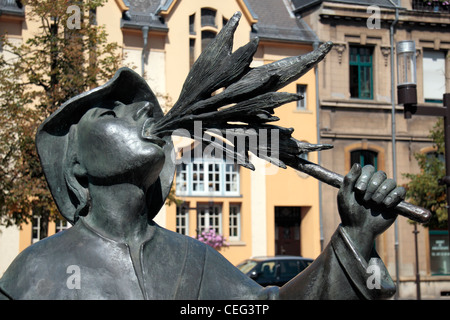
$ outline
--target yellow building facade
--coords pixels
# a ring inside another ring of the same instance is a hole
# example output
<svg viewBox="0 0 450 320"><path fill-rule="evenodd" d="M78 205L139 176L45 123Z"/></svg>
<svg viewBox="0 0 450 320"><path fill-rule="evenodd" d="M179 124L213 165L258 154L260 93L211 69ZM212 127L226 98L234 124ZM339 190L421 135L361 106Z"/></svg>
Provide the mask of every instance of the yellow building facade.
<svg viewBox="0 0 450 320"><path fill-rule="evenodd" d="M219 250L231 263L236 264L249 257L282 254L292 254L315 258L321 251L321 222L319 208L319 186L318 181L292 169L281 169L255 157L250 157L257 170L252 171L217 159L192 159L188 161L179 161L178 170L174 183L177 198L182 204L165 205L155 219L162 227L194 237L203 230L213 228L226 238L227 245ZM301 20L292 15L288 2L281 0L220 0L136 1L110 0L96 11L97 24L105 26L111 42L117 42L123 47L124 65L132 67L146 79L152 89L160 98L161 105L167 110L177 99L192 64L207 44L235 12L242 11L242 17L235 34L235 49L249 42L252 37L258 36L261 40L252 66L267 64L277 60L310 52L318 42L313 33L303 27ZM311 70L301 78L286 87L281 91L304 94L305 99L297 103L289 103L277 109L276 114L281 120L275 124L294 128L294 138L304 141L317 144L316 91L316 70ZM13 232L9 242L17 243L8 258L0 261L0 277L15 255L33 243L37 229L32 222ZM15 17L13 22L5 20L4 14L0 18L1 33L15 28L18 41L23 41L39 30L29 21L24 7L24 15ZM65 225L58 221L49 223L49 235L64 229ZM178 157L190 142L174 138ZM310 154L307 159L318 162L318 154Z"/></svg>

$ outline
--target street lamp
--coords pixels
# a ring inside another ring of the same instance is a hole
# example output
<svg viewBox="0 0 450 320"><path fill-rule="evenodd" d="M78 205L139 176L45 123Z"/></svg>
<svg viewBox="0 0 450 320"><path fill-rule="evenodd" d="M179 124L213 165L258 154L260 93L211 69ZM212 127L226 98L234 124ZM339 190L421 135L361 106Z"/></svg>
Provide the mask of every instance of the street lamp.
<svg viewBox="0 0 450 320"><path fill-rule="evenodd" d="M447 203L450 204L450 93L443 93L443 106L423 106L417 105L417 89L415 41L399 41L397 44L397 67L398 83L397 87L398 103L404 105L404 115L405 119L411 118L413 114L429 116L438 116L443 117L444 121L445 155L446 176L439 180L441 183L446 185ZM417 298L420 299L420 278L418 264L417 225L414 230L416 249L416 272ZM450 217L450 205L447 206L448 216ZM448 223L449 237L450 235L450 218Z"/></svg>
<svg viewBox="0 0 450 320"><path fill-rule="evenodd" d="M415 107L417 104L417 86L416 63L416 55L415 42L410 40L406 40L397 42L397 75L398 83L397 87L398 99L398 103L404 105L405 118L411 118L412 113L415 113Z"/></svg>

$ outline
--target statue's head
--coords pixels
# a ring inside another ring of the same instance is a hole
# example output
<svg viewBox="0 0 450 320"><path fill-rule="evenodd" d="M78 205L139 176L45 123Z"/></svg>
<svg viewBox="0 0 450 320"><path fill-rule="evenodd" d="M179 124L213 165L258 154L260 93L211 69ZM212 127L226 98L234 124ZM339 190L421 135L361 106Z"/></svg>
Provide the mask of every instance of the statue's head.
<svg viewBox="0 0 450 320"><path fill-rule="evenodd" d="M155 96L143 78L128 68L121 68L109 82L102 86L74 97L61 106L58 110L45 120L38 130L36 138L36 144L42 167L51 192L60 212L69 222L74 223L79 217L88 213L90 201L88 184L105 185L130 183L142 188L147 192L147 202L150 218L154 217L163 205L172 184L175 167L173 159L173 147L170 137L159 138L148 133L153 123L162 118L163 113Z"/></svg>

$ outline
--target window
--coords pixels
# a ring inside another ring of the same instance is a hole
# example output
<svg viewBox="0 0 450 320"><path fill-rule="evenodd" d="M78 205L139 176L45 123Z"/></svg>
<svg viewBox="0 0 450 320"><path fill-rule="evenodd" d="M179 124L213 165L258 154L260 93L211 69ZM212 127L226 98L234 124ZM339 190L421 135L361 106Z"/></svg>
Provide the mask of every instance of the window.
<svg viewBox="0 0 450 320"><path fill-rule="evenodd" d="M373 99L373 83L372 48L368 47L356 46L350 46L350 94L351 98L369 99Z"/></svg>
<svg viewBox="0 0 450 320"><path fill-rule="evenodd" d="M425 102L442 103L443 95L445 92L445 56L444 52L440 51L424 50L423 55L423 76L424 98Z"/></svg>
<svg viewBox="0 0 450 320"><path fill-rule="evenodd" d="M205 49L214 38L215 38L216 34L215 32L209 31L202 31L202 37L201 41L202 45L202 51L205 50Z"/></svg>
<svg viewBox="0 0 450 320"><path fill-rule="evenodd" d="M196 159L190 163L184 163L177 165L176 184L176 194L183 196L238 196L240 191L239 184L239 168L237 164L226 163L225 160L200 159Z"/></svg>
<svg viewBox="0 0 450 320"><path fill-rule="evenodd" d="M297 110L306 110L307 108L307 96L306 91L307 87L308 86L304 85L297 84L297 94L303 96L303 99L297 101Z"/></svg>
<svg viewBox="0 0 450 320"><path fill-rule="evenodd" d="M204 177L205 177L204 173L204 169L205 167L203 163L193 163L192 166L192 189L193 193L204 193L205 191L205 181Z"/></svg>
<svg viewBox="0 0 450 320"><path fill-rule="evenodd" d="M240 210L240 204L230 204L229 221L229 239L233 241L233 240L236 241L240 240L241 236L240 215L241 217Z"/></svg>
<svg viewBox="0 0 450 320"><path fill-rule="evenodd" d="M361 166L370 165L374 166L375 170L378 170L378 153L374 151L368 150L356 150L351 152L351 161L350 166L351 166L355 163L359 163Z"/></svg>
<svg viewBox="0 0 450 320"><path fill-rule="evenodd" d="M33 216L32 221L32 243L35 243L42 239L44 237L41 237L41 218L37 216Z"/></svg>
<svg viewBox="0 0 450 320"><path fill-rule="evenodd" d="M187 165L183 163L177 166L176 190L178 191L176 192L183 193L187 192L187 187L188 189L187 182Z"/></svg>
<svg viewBox="0 0 450 320"><path fill-rule="evenodd" d="M236 164L225 164L225 192L228 193L238 193L239 191L238 187L239 185L239 180L238 182L239 176L238 165Z"/></svg>
<svg viewBox="0 0 450 320"><path fill-rule="evenodd" d="M196 57L195 54L195 39L190 39L189 42L190 42L189 46L190 54L189 52L190 64L191 69L192 67L195 62Z"/></svg>
<svg viewBox="0 0 450 320"><path fill-rule="evenodd" d="M204 8L202 8L201 11L201 26L203 27L208 26L212 27L217 28L216 23L216 11L212 9Z"/></svg>
<svg viewBox="0 0 450 320"><path fill-rule="evenodd" d="M189 204L184 203L183 205L179 206L177 206L176 211L176 232L184 235L188 235L189 223L189 215L188 210Z"/></svg>
<svg viewBox="0 0 450 320"><path fill-rule="evenodd" d="M98 24L97 19L97 9L95 8L91 8L89 11L89 20L91 25L96 25Z"/></svg>
<svg viewBox="0 0 450 320"><path fill-rule="evenodd" d="M55 233L57 233L61 231L65 230L71 227L71 225L66 221L68 220L62 219L57 219L55 222Z"/></svg>
<svg viewBox="0 0 450 320"><path fill-rule="evenodd" d="M222 234L222 208L221 204L210 203L212 204L208 204L198 205L198 227L199 233L212 229L214 229L216 234Z"/></svg>
<svg viewBox="0 0 450 320"><path fill-rule="evenodd" d="M426 152L426 161L424 169L425 171L433 174L440 171L444 173L443 175L445 175L445 155L436 151Z"/></svg>
<svg viewBox="0 0 450 320"><path fill-rule="evenodd" d="M189 32L191 35L195 35L196 34L195 29L195 14L189 16Z"/></svg>
<svg viewBox="0 0 450 320"><path fill-rule="evenodd" d="M48 235L48 231L49 219L48 217L49 213L44 211L43 208L35 207L32 210L33 215L31 220L32 228L32 233L31 237L32 243L35 243L47 237Z"/></svg>

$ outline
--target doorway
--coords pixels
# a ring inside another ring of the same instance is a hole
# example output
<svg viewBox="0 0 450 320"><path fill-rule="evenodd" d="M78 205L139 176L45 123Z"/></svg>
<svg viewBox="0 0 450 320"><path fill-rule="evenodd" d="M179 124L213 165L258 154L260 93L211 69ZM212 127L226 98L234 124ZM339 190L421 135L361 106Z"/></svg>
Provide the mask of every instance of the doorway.
<svg viewBox="0 0 450 320"><path fill-rule="evenodd" d="M275 255L293 255L297 256L301 255L300 231L301 215L301 207L283 207L275 207Z"/></svg>

